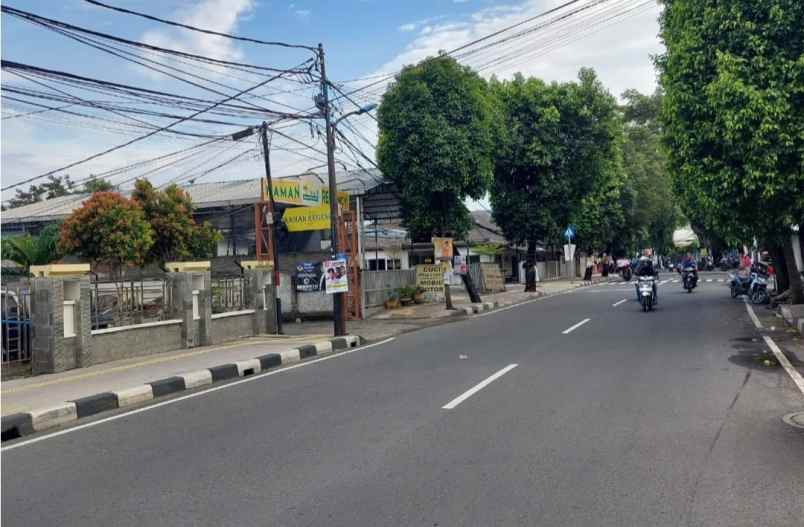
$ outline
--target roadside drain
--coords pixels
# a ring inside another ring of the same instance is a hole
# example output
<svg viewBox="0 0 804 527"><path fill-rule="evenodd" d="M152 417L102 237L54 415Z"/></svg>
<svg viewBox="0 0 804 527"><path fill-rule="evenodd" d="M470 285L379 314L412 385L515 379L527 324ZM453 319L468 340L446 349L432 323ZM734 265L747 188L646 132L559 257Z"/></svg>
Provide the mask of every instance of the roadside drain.
<svg viewBox="0 0 804 527"><path fill-rule="evenodd" d="M789 425L800 429L804 429L804 411L799 411L801 412L796 412L785 415L782 419L785 423Z"/></svg>

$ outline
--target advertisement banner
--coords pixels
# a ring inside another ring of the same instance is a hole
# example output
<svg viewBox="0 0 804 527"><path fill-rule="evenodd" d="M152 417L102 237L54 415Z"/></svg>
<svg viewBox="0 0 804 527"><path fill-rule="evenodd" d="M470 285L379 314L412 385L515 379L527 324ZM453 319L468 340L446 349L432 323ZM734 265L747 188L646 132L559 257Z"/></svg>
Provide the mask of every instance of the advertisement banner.
<svg viewBox="0 0 804 527"><path fill-rule="evenodd" d="M427 293L434 296L439 296L443 295L444 289L444 278L443 280L444 267L439 264L432 265L428 264L416 265L416 285Z"/></svg>
<svg viewBox="0 0 804 527"><path fill-rule="evenodd" d="M466 257L462 255L455 255L453 261L454 270L455 274L464 275L468 273L468 267Z"/></svg>
<svg viewBox="0 0 804 527"><path fill-rule="evenodd" d="M451 260L453 255L453 250L452 245L453 241L452 238L443 238L433 237L432 242L434 246L434 255L436 260Z"/></svg>
<svg viewBox="0 0 804 527"><path fill-rule="evenodd" d="M296 265L295 286L297 292L315 292L322 290L322 281L323 275L321 271L321 264L314 262L303 262Z"/></svg>
<svg viewBox="0 0 804 527"><path fill-rule="evenodd" d="M326 294L343 293L348 292L348 288L347 263L345 259L332 260L324 261L322 265L324 274Z"/></svg>
<svg viewBox="0 0 804 527"><path fill-rule="evenodd" d="M286 225L289 232L296 232L316 230L325 230L330 228L330 212L328 204L316 207L301 207L284 209L283 220Z"/></svg>

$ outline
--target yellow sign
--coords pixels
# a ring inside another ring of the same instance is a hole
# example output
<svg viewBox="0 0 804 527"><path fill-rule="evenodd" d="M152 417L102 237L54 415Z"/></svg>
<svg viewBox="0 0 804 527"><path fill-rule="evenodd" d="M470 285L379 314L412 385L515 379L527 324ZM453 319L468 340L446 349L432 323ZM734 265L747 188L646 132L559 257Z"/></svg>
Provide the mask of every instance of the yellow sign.
<svg viewBox="0 0 804 527"><path fill-rule="evenodd" d="M325 230L330 228L330 210L328 204L315 207L303 207L289 208L284 211L283 220L286 225L289 232L296 232L316 230Z"/></svg>
<svg viewBox="0 0 804 527"><path fill-rule="evenodd" d="M439 264L433 265L425 264L423 265L416 265L416 285L430 295L438 297L444 294L444 280L443 275L444 271L444 267Z"/></svg>
<svg viewBox="0 0 804 527"><path fill-rule="evenodd" d="M434 246L434 255L437 260L451 260L453 255L452 238L443 238L433 237L432 242Z"/></svg>
<svg viewBox="0 0 804 527"><path fill-rule="evenodd" d="M323 205L329 205L329 192L327 187L294 180L277 179L272 181L272 189L275 203L281 203L313 207L317 207ZM338 202L343 210L349 210L349 194L346 192L337 192ZM265 179L261 179L261 198L264 202L268 200L268 191Z"/></svg>

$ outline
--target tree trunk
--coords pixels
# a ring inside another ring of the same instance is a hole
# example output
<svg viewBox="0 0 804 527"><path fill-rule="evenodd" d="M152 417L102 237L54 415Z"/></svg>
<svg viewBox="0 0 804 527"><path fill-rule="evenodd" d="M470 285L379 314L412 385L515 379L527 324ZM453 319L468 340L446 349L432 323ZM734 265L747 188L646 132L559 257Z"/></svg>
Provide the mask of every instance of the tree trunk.
<svg viewBox="0 0 804 527"><path fill-rule="evenodd" d="M525 292L536 292L536 277L534 267L536 263L536 239L529 239L528 244L526 262L526 281Z"/></svg>
<svg viewBox="0 0 804 527"><path fill-rule="evenodd" d="M480 303L482 300L469 273L466 273L461 275L464 285L470 297L471 303Z"/></svg>
<svg viewBox="0 0 804 527"><path fill-rule="evenodd" d="M789 278L788 271L786 266L783 247L773 247L769 251L773 261L773 264L776 275L776 288L777 292L781 293L789 288Z"/></svg>
<svg viewBox="0 0 804 527"><path fill-rule="evenodd" d="M796 267L796 263L793 251L792 239L789 234L784 244L784 254L790 286L790 299L792 304L799 304L804 303L804 291L802 288L802 280L801 275Z"/></svg>

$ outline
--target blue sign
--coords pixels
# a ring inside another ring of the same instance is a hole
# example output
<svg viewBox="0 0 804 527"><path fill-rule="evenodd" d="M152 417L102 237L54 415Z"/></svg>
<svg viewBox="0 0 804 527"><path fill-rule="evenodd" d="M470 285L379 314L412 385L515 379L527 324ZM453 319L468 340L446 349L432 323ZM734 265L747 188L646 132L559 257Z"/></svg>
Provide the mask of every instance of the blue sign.
<svg viewBox="0 0 804 527"><path fill-rule="evenodd" d="M575 226L570 224L564 232L564 237L568 239L569 240L575 236Z"/></svg>

